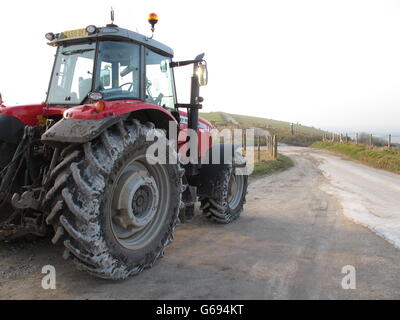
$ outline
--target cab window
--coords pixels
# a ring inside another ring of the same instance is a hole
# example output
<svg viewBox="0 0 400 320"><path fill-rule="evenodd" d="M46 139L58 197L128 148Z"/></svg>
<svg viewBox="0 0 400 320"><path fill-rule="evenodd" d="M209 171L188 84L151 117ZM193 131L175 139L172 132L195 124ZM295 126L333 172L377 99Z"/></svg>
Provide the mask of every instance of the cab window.
<svg viewBox="0 0 400 320"><path fill-rule="evenodd" d="M170 65L171 59L156 53L146 48L145 51L146 76L145 81L145 101L171 110L175 109L175 102L173 82L173 74Z"/></svg>
<svg viewBox="0 0 400 320"><path fill-rule="evenodd" d="M92 77L94 65L95 48L95 44L75 44L77 45L61 46L58 50L48 95L47 103L52 104L80 104L86 98L92 87Z"/></svg>
<svg viewBox="0 0 400 320"><path fill-rule="evenodd" d="M138 99L140 95L140 46L136 44L116 41L103 41L99 43L98 66L98 76L96 77L97 81L95 86L96 90L102 93L105 99Z"/></svg>

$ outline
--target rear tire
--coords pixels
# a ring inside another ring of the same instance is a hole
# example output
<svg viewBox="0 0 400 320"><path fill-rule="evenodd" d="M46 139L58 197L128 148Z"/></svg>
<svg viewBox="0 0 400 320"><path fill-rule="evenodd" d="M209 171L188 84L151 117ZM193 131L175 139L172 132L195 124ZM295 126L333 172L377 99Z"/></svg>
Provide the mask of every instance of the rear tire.
<svg viewBox="0 0 400 320"><path fill-rule="evenodd" d="M207 217L210 218L219 223L226 224L230 223L238 219L243 210L244 205L246 202L246 198L248 182L248 177L245 173L245 168L237 168L235 166L222 166L216 178L216 182L214 189L213 196L208 198L202 198L200 208ZM235 155L235 163L240 163L241 167L245 164L245 160L243 156L237 153Z"/></svg>
<svg viewBox="0 0 400 320"><path fill-rule="evenodd" d="M56 232L52 243L62 240L65 247L65 256L71 256L78 268L98 277L115 280L138 274L144 269L152 266L157 259L163 255L165 246L172 241L181 203L182 181L183 171L178 164L160 164L150 165L147 161L146 154L147 148L154 142L146 141L146 134L155 127L150 122L144 125L134 120L131 126L122 122L104 132L98 139L68 153L63 155L63 159L54 170L54 184L47 194L45 200L51 204L46 222L53 225ZM156 136L169 144L161 130L155 129ZM167 148L169 152L174 152L173 159L177 157L175 150Z"/></svg>

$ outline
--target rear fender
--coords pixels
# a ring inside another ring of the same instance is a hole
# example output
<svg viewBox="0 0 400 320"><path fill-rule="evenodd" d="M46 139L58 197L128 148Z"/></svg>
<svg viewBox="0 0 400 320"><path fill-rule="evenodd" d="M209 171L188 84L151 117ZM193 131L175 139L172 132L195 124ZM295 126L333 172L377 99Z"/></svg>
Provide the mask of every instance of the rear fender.
<svg viewBox="0 0 400 320"><path fill-rule="evenodd" d="M174 116L165 110L161 111L157 109L144 109L142 110L137 110L133 112L129 115L129 119L136 119L143 123L148 122L152 122L156 128L163 129L165 130L168 138L169 138L169 128L170 122L172 122L178 133L179 129L179 125L177 121Z"/></svg>
<svg viewBox="0 0 400 320"><path fill-rule="evenodd" d="M70 108L64 112L64 117L65 119L98 120L105 119L129 114L129 117L133 117L133 115L140 115L140 121L161 121L165 126L165 122L167 122L166 127L168 127L168 121L172 121L177 122L174 116L167 110L159 106L137 100L118 100L114 101L101 101L104 105L104 110L100 112L96 111L95 104L84 105Z"/></svg>
<svg viewBox="0 0 400 320"><path fill-rule="evenodd" d="M43 143L56 146L67 143L85 143L91 141L97 137L108 128L122 120L126 119L129 115L124 115L111 118L95 120L69 119L62 119L55 124L42 135L41 140Z"/></svg>
<svg viewBox="0 0 400 320"><path fill-rule="evenodd" d="M58 122L43 134L41 140L45 143L55 145L59 143L86 143L98 137L101 133L121 120L127 120L136 119L141 122L153 122L156 128L164 129L168 132L170 120L178 127L178 123L171 113L164 109L150 104L139 101L119 101L110 102L105 102L105 111L101 113L94 112L94 105L87 105L71 108L64 112L64 118Z"/></svg>

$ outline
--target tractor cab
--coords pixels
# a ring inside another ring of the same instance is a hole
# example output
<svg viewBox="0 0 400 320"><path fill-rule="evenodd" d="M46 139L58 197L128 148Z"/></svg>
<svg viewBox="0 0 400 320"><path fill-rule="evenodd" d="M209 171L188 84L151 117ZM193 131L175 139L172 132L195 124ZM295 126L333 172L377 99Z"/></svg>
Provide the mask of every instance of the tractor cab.
<svg viewBox="0 0 400 320"><path fill-rule="evenodd" d="M171 67L172 49L150 38L128 30L120 28L115 25L109 25L100 29L92 25L84 29L63 32L59 34L47 33L46 38L50 41L49 45L58 47L47 96L46 105L52 105L75 106L99 100L109 101L130 99L144 101L168 109L174 109L176 102L173 72Z"/></svg>

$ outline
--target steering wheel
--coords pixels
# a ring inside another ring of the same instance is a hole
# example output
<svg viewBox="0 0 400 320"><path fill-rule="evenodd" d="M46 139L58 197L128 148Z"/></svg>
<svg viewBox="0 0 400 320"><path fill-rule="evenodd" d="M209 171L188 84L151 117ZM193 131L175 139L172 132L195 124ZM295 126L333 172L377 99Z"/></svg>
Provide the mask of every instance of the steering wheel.
<svg viewBox="0 0 400 320"><path fill-rule="evenodd" d="M153 98L155 104L159 106L161 106L162 100L164 96L161 92L156 99Z"/></svg>
<svg viewBox="0 0 400 320"><path fill-rule="evenodd" d="M128 90L126 91L131 91L132 88L134 84L133 82L129 82L125 83L119 86L119 88L123 89L122 88L123 86L130 85Z"/></svg>

